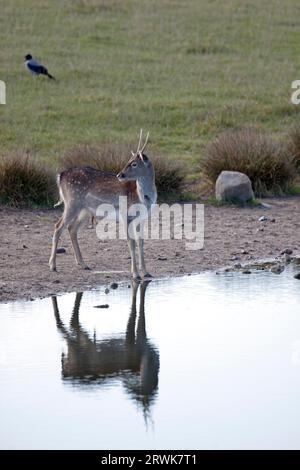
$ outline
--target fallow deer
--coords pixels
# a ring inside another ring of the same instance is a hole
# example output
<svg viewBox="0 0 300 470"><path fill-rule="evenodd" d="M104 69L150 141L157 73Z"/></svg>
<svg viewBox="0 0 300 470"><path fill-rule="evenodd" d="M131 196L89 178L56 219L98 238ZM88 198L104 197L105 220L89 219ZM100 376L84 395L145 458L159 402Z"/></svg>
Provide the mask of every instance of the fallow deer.
<svg viewBox="0 0 300 470"><path fill-rule="evenodd" d="M155 183L155 174L153 166L150 160L144 153L148 140L149 132L143 145L141 147L142 137L141 129L138 146L136 152L131 151L132 157L120 173L116 174L102 171L89 167L74 167L66 170L59 174L57 180L60 195L60 199L64 204L64 211L62 216L55 227L52 244L52 249L49 264L51 270L56 272L56 256L58 241L64 229L68 228L75 255L76 262L84 269L89 269L83 260L78 243L77 233L80 226L88 214L96 216L97 209L101 203L112 204L118 216L119 206L119 196L126 196L128 209L133 204L139 203L143 205L148 213L157 199L157 193ZM143 278L151 277L146 268L144 258L144 248L142 232L142 228L133 237L127 234L127 238L131 257L131 270L132 278L140 279L136 259L136 245L138 246L139 268ZM128 217L125 225L128 226Z"/></svg>

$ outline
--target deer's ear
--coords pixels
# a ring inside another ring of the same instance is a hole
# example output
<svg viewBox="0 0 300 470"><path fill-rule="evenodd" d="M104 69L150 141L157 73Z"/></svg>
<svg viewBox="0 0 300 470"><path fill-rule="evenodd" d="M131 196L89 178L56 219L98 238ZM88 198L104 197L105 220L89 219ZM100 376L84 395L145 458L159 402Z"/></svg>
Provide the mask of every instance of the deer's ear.
<svg viewBox="0 0 300 470"><path fill-rule="evenodd" d="M140 155L139 153L140 157L144 164L148 164L149 160L147 156L144 154L140 153Z"/></svg>

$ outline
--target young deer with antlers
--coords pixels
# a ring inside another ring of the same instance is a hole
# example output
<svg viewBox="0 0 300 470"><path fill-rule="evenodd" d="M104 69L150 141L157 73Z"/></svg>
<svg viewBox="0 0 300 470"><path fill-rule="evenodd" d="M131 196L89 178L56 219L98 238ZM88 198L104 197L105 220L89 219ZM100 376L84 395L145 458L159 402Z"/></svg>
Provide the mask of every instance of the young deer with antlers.
<svg viewBox="0 0 300 470"><path fill-rule="evenodd" d="M61 200L64 204L64 211L62 216L55 227L52 244L52 249L49 264L51 270L56 272L56 256L58 241L63 231L67 226L75 254L76 263L84 269L89 269L84 262L78 244L77 233L80 226L88 214L96 215L97 209L101 203L111 204L118 214L120 196L126 196L128 209L133 204L139 203L146 207L147 213L151 210L151 206L156 203L157 197L154 168L149 158L143 153L147 145L149 132L143 145L141 147L142 135L141 129L137 151L132 153L132 157L122 171L117 175L88 167L76 167L68 169L59 174L57 181ZM142 227L134 237L127 234L127 239L131 257L131 273L134 279L140 278L137 267L136 256L136 244L138 248L139 268L143 278L150 276L145 267ZM129 218L125 222L127 228Z"/></svg>

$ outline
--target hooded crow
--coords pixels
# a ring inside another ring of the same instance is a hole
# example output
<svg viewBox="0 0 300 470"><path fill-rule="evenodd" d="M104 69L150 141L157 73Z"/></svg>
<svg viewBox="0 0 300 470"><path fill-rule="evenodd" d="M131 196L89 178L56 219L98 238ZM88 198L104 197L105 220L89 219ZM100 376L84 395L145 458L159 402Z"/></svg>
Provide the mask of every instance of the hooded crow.
<svg viewBox="0 0 300 470"><path fill-rule="evenodd" d="M47 68L42 65L33 58L32 55L28 54L25 57L25 63L28 69L31 73L33 76L44 75L48 76L49 79L55 79L50 73L49 75Z"/></svg>

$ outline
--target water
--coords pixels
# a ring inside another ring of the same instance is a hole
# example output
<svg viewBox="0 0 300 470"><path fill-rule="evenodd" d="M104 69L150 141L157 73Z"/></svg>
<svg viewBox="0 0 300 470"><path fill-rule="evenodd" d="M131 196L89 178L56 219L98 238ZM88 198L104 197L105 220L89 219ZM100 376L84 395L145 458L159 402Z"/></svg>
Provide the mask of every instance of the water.
<svg viewBox="0 0 300 470"><path fill-rule="evenodd" d="M17 302L0 305L0 448L5 449L166 449L300 448L300 313L300 282L294 279L291 269L280 275L261 272L249 275L237 274L205 274L169 280L154 281L135 290L124 285L106 295L103 290L67 295L30 302ZM110 308L102 309L93 306L107 303Z"/></svg>

